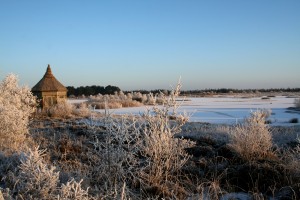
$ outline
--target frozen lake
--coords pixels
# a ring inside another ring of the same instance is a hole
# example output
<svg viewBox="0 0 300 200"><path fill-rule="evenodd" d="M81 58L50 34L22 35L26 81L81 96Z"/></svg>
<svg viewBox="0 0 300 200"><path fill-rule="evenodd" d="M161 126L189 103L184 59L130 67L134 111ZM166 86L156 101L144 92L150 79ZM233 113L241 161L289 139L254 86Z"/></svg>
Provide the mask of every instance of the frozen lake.
<svg viewBox="0 0 300 200"><path fill-rule="evenodd" d="M245 117L249 116L250 112L255 111L259 109L267 109L272 111L271 115L268 119L275 125L287 125L290 119L300 117L299 113L292 112L286 109L294 106L294 98L288 98L284 96L279 96L277 97L272 97L265 99L261 97L253 98L230 97L224 98L193 98L188 102L184 102L181 109L185 110L186 112L190 114L190 121L197 122L223 123L228 124L233 124L243 120Z"/></svg>
<svg viewBox="0 0 300 200"><path fill-rule="evenodd" d="M250 112L259 109L270 109L272 112L271 116L268 118L272 123L272 125L297 125L288 123L290 119L294 118L298 118L300 121L300 114L296 112L292 112L286 109L289 107L293 107L295 98L291 98L284 96L278 96L274 97L270 97L266 98L259 97L253 98L231 97L214 97L192 98L186 98L186 101L178 101L181 105L177 112L181 113L185 112L189 116L189 121L194 122L205 122L221 124L234 124L242 120L249 115ZM146 111L147 107L143 106L143 107L124 108L116 109L111 109L110 112L117 114L132 114L136 115L144 113ZM105 112L102 110L96 110L100 112ZM153 107L148 106L149 110Z"/></svg>

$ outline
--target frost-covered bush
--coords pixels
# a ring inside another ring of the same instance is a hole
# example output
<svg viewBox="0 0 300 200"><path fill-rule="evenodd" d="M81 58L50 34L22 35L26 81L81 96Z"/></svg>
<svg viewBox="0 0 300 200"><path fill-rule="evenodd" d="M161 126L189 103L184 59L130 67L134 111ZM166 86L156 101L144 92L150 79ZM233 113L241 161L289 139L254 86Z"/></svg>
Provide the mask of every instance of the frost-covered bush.
<svg viewBox="0 0 300 200"><path fill-rule="evenodd" d="M88 103L97 109L112 109L126 107L136 107L144 105L154 105L158 103L158 102L162 102L157 99L158 95L155 95L151 93L147 94L143 94L139 92L134 92L125 94L121 91L112 95L103 95L99 94L96 96L90 96L89 99Z"/></svg>
<svg viewBox="0 0 300 200"><path fill-rule="evenodd" d="M95 147L89 157L93 157L91 168L87 174L93 175L88 179L93 183L99 183L100 194L107 198L120 199L123 192L119 192L124 189L124 184L140 188L143 194L149 195L153 195L152 190L166 198L176 198L185 193L183 177L180 171L187 161L189 156L184 149L193 146L192 142L174 137L175 134L181 131L181 127L188 119L184 116L176 113L177 105L176 98L179 94L180 84L169 97L164 96L164 106L153 106L155 107L139 117L133 116L127 116L115 117L107 113L104 119L92 119L86 121L90 131L89 136L93 136L93 140L89 142Z"/></svg>
<svg viewBox="0 0 300 200"><path fill-rule="evenodd" d="M156 190L157 193L169 198L175 198L186 192L182 185L183 183L179 184L180 171L190 157L185 150L185 149L194 145L191 141L179 139L174 137L174 135L180 132L182 127L187 120L187 116L181 115L176 113L179 104L176 101L180 91L181 85L179 82L177 87L172 91L170 97L163 96L163 106L160 108L155 106L151 112L147 112L143 117L146 125L142 134L144 142L140 143L140 149L141 153L145 158L145 162L144 167L140 170L139 175L140 176L143 189L148 190Z"/></svg>
<svg viewBox="0 0 300 200"><path fill-rule="evenodd" d="M48 115L51 117L66 118L71 117L75 109L74 105L71 104L66 101L62 101L64 102L61 102L52 106L48 109Z"/></svg>
<svg viewBox="0 0 300 200"><path fill-rule="evenodd" d="M36 108L36 99L33 95L28 87L22 87L18 86L18 79L16 75L10 74L0 83L0 150L7 152L11 151L20 150L24 145L23 143L28 132L28 128L29 118Z"/></svg>
<svg viewBox="0 0 300 200"><path fill-rule="evenodd" d="M88 174L92 174L90 181L94 183L98 183L99 193L106 199L121 199L121 191L124 183L133 184L134 180L139 178L135 176L138 169L138 160L135 156L139 150L138 145L141 141L140 137L141 133L140 125L138 121L135 117L123 116L119 118L115 118L108 114L102 119L93 119L87 122L90 130L89 136L90 134L94 139L90 143L94 146L93 152L90 153L93 158ZM100 125L104 127L105 131L101 130Z"/></svg>
<svg viewBox="0 0 300 200"><path fill-rule="evenodd" d="M258 110L251 113L250 117L246 118L243 124L239 125L232 129L230 136L231 136L231 145L241 156L247 160L256 160L268 158L268 157L273 155L272 148L273 144L272 141L272 137L269 126L266 123L266 118L270 112L266 110Z"/></svg>
<svg viewBox="0 0 300 200"><path fill-rule="evenodd" d="M90 106L86 106L88 105L84 103L82 103L77 107L79 108L74 108L73 113L74 114L77 116L83 117L87 117L91 115L91 110Z"/></svg>
<svg viewBox="0 0 300 200"><path fill-rule="evenodd" d="M53 166L45 162L44 157L47 150L39 150L37 147L32 150L29 148L27 153L23 153L19 155L20 164L13 170L9 171L7 176L3 179L8 183L6 186L7 195L16 199L48 199L75 200L88 199L88 189L84 190L81 186L82 180L78 182L73 179L69 180L66 184L61 184L59 178L59 171Z"/></svg>
<svg viewBox="0 0 300 200"><path fill-rule="evenodd" d="M43 155L45 151L38 150L37 148L33 150L28 149L30 151L21 158L21 164L19 167L19 171L16 177L14 177L16 183L15 188L16 192L21 196L26 199L49 199L54 198L53 197L56 192L57 188L57 184L59 181L59 174L54 166L48 166L43 160Z"/></svg>
<svg viewBox="0 0 300 200"><path fill-rule="evenodd" d="M88 117L91 115L92 107L91 105L87 105L86 103L74 104L72 104L67 101L64 101L60 102L51 106L39 113L39 115L43 116L47 116L53 118L61 118L65 119L75 117Z"/></svg>
<svg viewBox="0 0 300 200"><path fill-rule="evenodd" d="M133 99L132 98L131 94L127 95L126 95L121 92L113 95L104 95L90 96L88 103L88 104L97 109L113 109L125 107L136 107L144 105L140 102Z"/></svg>
<svg viewBox="0 0 300 200"><path fill-rule="evenodd" d="M62 184L62 185L59 191L58 200L88 200L89 198L88 193L88 189L86 190L82 189L81 185L82 181L82 180L78 182L73 179L71 180L65 184Z"/></svg>
<svg viewBox="0 0 300 200"><path fill-rule="evenodd" d="M131 97L133 98L131 99L137 101L146 105L155 105L157 103L156 100L156 96L152 93L147 94L143 94L139 92L136 92L132 93Z"/></svg>

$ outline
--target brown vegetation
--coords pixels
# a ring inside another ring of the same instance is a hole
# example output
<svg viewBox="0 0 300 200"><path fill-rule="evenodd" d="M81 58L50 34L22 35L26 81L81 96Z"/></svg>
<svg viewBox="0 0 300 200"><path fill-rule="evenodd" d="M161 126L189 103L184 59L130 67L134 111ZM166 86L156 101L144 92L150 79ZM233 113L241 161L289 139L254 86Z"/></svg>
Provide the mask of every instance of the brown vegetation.
<svg viewBox="0 0 300 200"><path fill-rule="evenodd" d="M5 199L179 199L236 199L240 198L257 199L300 199L300 142L297 136L300 130L296 127L270 127L265 124L266 111L256 111L240 125L232 126L217 126L206 124L187 123L187 117L176 113L178 105L176 101L180 88L180 84L174 90L169 97L162 96L162 107L155 107L139 117L125 115L116 117L107 112L105 116L98 117L83 104L77 107L66 104L58 105L48 110L47 117L33 119L29 126L24 128L26 139L22 140L27 147L16 150L16 144L8 144L2 147L0 158L0 185L2 194ZM5 129L1 129L1 134L6 137ZM2 125L11 126L5 120Z"/></svg>
<svg viewBox="0 0 300 200"><path fill-rule="evenodd" d="M154 96L152 93L147 94L143 94L139 92L136 92L124 94L121 90L120 92L116 93L113 95L103 95L99 94L95 96L90 96L88 101L87 103L96 109L112 109L126 107L138 107L144 105L151 105L162 104L163 93Z"/></svg>

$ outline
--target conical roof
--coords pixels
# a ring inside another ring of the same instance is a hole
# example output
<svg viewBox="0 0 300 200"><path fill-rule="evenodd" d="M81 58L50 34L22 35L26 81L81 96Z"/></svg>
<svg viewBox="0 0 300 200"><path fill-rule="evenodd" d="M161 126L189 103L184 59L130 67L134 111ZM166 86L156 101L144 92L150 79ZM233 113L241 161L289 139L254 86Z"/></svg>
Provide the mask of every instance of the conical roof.
<svg viewBox="0 0 300 200"><path fill-rule="evenodd" d="M50 91L67 91L67 88L65 87L56 79L52 73L49 63L45 74L43 77L32 89L33 92Z"/></svg>

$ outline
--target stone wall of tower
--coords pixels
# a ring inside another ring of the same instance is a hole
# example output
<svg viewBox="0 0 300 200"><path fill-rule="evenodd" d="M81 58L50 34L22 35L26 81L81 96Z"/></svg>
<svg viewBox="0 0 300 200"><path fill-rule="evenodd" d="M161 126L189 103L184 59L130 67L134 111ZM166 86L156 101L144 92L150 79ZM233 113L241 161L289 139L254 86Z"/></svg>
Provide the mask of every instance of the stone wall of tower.
<svg viewBox="0 0 300 200"><path fill-rule="evenodd" d="M38 98L39 96L41 100L41 106L44 108L46 108L56 104L59 103L66 101L67 97L67 92L63 91L60 91L56 92L42 92L39 94L37 94Z"/></svg>

